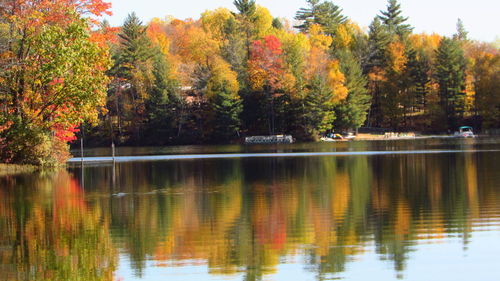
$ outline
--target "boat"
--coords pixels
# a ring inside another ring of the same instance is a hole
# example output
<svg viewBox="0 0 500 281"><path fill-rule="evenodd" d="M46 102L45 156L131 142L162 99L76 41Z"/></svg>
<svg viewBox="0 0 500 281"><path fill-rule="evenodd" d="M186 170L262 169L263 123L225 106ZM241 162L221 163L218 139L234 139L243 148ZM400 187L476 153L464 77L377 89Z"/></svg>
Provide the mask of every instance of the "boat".
<svg viewBox="0 0 500 281"><path fill-rule="evenodd" d="M465 138L474 138L475 136L473 132L473 128L469 126L461 126L460 128L459 126L459 131L454 133L455 138L456 137Z"/></svg>
<svg viewBox="0 0 500 281"><path fill-rule="evenodd" d="M325 136L320 138L321 141L326 142L333 142L344 141L348 141L354 139L355 137L351 132L348 136L343 136L340 134L339 134L330 133Z"/></svg>

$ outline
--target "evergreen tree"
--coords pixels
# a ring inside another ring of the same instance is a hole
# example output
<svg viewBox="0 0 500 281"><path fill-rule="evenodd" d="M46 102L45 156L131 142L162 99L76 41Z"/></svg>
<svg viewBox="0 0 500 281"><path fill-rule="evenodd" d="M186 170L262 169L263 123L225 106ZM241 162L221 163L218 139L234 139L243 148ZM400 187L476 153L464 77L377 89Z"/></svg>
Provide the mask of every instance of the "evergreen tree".
<svg viewBox="0 0 500 281"><path fill-rule="evenodd" d="M408 18L401 16L402 13L400 5L397 0L388 0L387 11L380 11L382 15L378 16L378 17L387 28L390 34L396 35L403 39L412 32L413 28L408 24L404 24Z"/></svg>
<svg viewBox="0 0 500 281"><path fill-rule="evenodd" d="M121 78L130 79L132 78L132 72L144 63L149 61L153 58L154 54L151 43L146 34L146 28L142 23L135 13L131 13L127 17L118 36L120 37L120 47L117 54L113 57L116 61L115 66L112 71L114 75Z"/></svg>
<svg viewBox="0 0 500 281"><path fill-rule="evenodd" d="M172 80L168 76L170 66L167 62L164 55L158 50L154 58L154 66L153 70L154 82L151 88L149 98L146 103L146 111L148 114L148 118L146 126L146 134L148 138L144 140L151 144L165 144L174 135L175 121L178 117L174 115L178 110L180 106L177 104L179 99L176 92L177 86L177 82Z"/></svg>
<svg viewBox="0 0 500 281"><path fill-rule="evenodd" d="M131 13L127 17L119 34L120 42L115 54L114 55L115 64L110 71L110 75L114 77L109 90L108 106L109 114L117 117L117 126L119 138L118 142L137 141L142 138L142 131L148 118L145 107L155 80L153 72L154 64L155 49L146 34L146 28L138 18L135 13Z"/></svg>
<svg viewBox="0 0 500 281"><path fill-rule="evenodd" d="M250 47L253 36L254 31L253 24L256 19L256 12L257 6L256 8L255 0L235 0L233 3L237 9L239 13L239 17L238 18L240 23L240 27L242 31L245 35L246 43L245 42L246 50L246 56L244 61L248 60L250 53Z"/></svg>
<svg viewBox="0 0 500 281"><path fill-rule="evenodd" d="M444 38L440 43L439 47L436 52L436 63L435 67L436 71L436 78L439 85L439 94L441 107L446 118L447 124L449 129L454 129L462 117L465 109L465 68L466 62L464 57L464 53L458 41L448 38Z"/></svg>
<svg viewBox="0 0 500 281"><path fill-rule="evenodd" d="M216 94L213 101L213 105L215 114L214 119L214 125L213 138L214 140L226 142L239 136L240 125L240 115L242 111L242 103L239 97L235 95L228 90L227 85L223 84L219 89L213 89Z"/></svg>
<svg viewBox="0 0 500 281"><path fill-rule="evenodd" d="M256 11L256 7L255 0L235 0L233 3L237 9L240 14L247 18L251 18L255 13Z"/></svg>
<svg viewBox="0 0 500 281"><path fill-rule="evenodd" d="M383 119L381 105L382 96L381 87L382 80L384 80L384 69L387 65L388 61L386 54L387 47L391 40L387 27L383 25L378 17L375 17L369 27L368 48L368 52L363 67L363 72L370 77L370 82L369 87L371 99L371 106L367 122L369 126L380 126Z"/></svg>
<svg viewBox="0 0 500 281"><path fill-rule="evenodd" d="M369 71L372 67L384 67L386 63L386 58L385 54L387 46L391 40L388 31L386 27L382 25L380 20L377 16L372 22L369 27L368 48L367 62L364 68L365 73Z"/></svg>
<svg viewBox="0 0 500 281"><path fill-rule="evenodd" d="M232 70L238 74L238 79L239 83L242 88L246 88L248 85L248 74L246 70L246 62L248 54L247 53L246 37L242 35L241 30L238 24L234 18L230 18L225 22L224 29L224 33L226 39L221 48L221 54L224 59L231 65Z"/></svg>
<svg viewBox="0 0 500 281"><path fill-rule="evenodd" d="M330 35L334 35L337 28L339 24L346 22L347 18L342 15L342 9L338 6L329 1L326 1L322 3L319 3L319 0L308 0L306 1L309 5L309 8L300 8L297 12L295 18L297 20L302 21L302 24L294 27L298 28L302 32L307 33L309 29L312 24L317 24L321 25L323 29L326 33Z"/></svg>
<svg viewBox="0 0 500 281"><path fill-rule="evenodd" d="M310 82L306 90L306 94L301 103L301 116L298 118L303 121L300 135L307 139L315 139L320 134L332 130L335 117L334 105L332 102L332 94L331 89L328 88L323 77L315 76Z"/></svg>
<svg viewBox="0 0 500 281"><path fill-rule="evenodd" d="M456 34L453 35L453 38L460 41L467 41L468 39L468 33L465 28L461 19L459 18L458 18L456 26Z"/></svg>
<svg viewBox="0 0 500 281"><path fill-rule="evenodd" d="M282 23L280 19L278 18L274 18L272 24L273 27L277 29L282 29L284 28Z"/></svg>
<svg viewBox="0 0 500 281"><path fill-rule="evenodd" d="M426 110L427 105L428 84L431 80L430 74L431 66L431 60L422 48L416 50L412 49L412 51L408 53L408 68L410 72L410 78L412 82L413 86L413 98L412 105L416 111Z"/></svg>
<svg viewBox="0 0 500 281"><path fill-rule="evenodd" d="M346 129L357 129L364 124L370 104L371 98L366 88L367 80L363 73L360 65L352 53L346 50L338 54L338 57L341 63L341 70L346 78L346 85L349 91L346 99L340 102L340 103L336 108L336 114L337 118L335 122L335 128Z"/></svg>
<svg viewBox="0 0 500 281"><path fill-rule="evenodd" d="M293 27L297 28L302 32L307 33L308 31L310 26L315 23L315 19L317 15L318 6L320 1L321 0L307 0L305 1L309 4L309 8L300 8L296 13L295 19L303 22L299 25Z"/></svg>

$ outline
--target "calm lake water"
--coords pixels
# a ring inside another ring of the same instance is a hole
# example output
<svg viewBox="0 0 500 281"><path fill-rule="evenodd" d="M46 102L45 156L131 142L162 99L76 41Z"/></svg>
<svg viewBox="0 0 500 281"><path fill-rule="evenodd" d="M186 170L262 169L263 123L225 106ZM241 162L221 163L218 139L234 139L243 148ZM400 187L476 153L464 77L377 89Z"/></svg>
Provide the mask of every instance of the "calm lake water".
<svg viewBox="0 0 500 281"><path fill-rule="evenodd" d="M71 164L66 170L25 175L0 177L0 280L364 280L437 280L498 281L500 274L500 139L429 139L425 140L303 144L276 146L192 146L161 148L119 148L116 155L129 156L196 154L241 154L242 157L202 159L140 159L110 163ZM243 157L249 153L277 153L302 153L283 157ZM109 149L85 150L86 156L110 156Z"/></svg>

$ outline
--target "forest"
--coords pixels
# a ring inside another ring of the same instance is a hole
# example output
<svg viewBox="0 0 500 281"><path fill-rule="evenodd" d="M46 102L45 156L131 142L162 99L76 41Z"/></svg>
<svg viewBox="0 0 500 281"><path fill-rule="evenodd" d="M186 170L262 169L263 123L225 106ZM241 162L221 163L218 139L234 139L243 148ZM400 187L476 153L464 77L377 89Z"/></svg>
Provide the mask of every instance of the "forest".
<svg viewBox="0 0 500 281"><path fill-rule="evenodd" d="M234 7L204 11L198 19L155 18L146 24L132 12L119 27L112 27L102 17L111 14L111 5L103 0L58 0L44 1L2 0L0 4L0 162L51 165L63 162L69 157L68 144L82 137L92 146L194 144L238 142L243 136L256 135L289 134L301 141L315 141L324 133L355 131L361 127L429 133L447 133L462 125L472 125L477 130L500 128L500 63L499 44L471 41L462 21L458 19L456 33L451 37L434 34L415 34L397 0L389 0L367 28L361 27L344 15L342 9L331 1L306 0L293 21L272 16L269 10L252 0L234 0Z"/></svg>

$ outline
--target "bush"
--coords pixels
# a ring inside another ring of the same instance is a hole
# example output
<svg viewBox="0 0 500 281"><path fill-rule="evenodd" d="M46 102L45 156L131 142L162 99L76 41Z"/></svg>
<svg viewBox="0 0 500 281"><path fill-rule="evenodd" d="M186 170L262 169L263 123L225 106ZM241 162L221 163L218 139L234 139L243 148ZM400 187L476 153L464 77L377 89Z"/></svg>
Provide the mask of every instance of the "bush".
<svg viewBox="0 0 500 281"><path fill-rule="evenodd" d="M34 128L29 125L24 125L16 119L9 128L0 132L0 160L5 163L18 164L27 164L39 166L58 166L64 164L70 156L68 144L54 137L52 133L38 128Z"/></svg>

